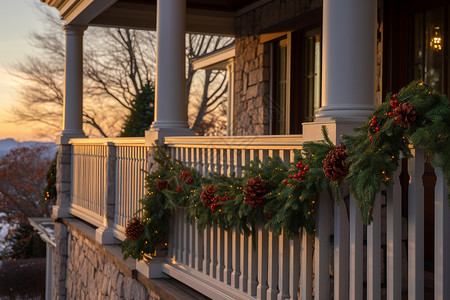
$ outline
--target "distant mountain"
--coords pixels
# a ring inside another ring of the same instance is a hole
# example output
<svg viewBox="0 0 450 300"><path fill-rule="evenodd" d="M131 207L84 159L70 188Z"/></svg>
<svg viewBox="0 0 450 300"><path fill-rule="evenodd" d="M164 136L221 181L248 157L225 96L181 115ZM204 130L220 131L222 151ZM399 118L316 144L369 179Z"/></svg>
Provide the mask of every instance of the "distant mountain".
<svg viewBox="0 0 450 300"><path fill-rule="evenodd" d="M15 148L24 147L33 148L41 146L45 146L50 148L50 150L48 154L49 158L53 158L58 149L58 147L55 143L51 142L38 142L34 141L18 142L11 138L6 139L0 140L0 157L10 152L12 148L13 149Z"/></svg>

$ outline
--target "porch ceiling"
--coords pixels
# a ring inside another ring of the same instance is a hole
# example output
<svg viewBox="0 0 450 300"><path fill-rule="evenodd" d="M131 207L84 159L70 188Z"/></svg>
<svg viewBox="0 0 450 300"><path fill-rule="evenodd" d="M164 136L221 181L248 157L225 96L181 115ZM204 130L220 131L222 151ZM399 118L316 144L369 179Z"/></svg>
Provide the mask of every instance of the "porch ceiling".
<svg viewBox="0 0 450 300"><path fill-rule="evenodd" d="M187 0L187 21L186 28L188 32L217 34L230 35L234 35L234 20L236 12L259 0ZM156 0L117 0L115 3L89 22L89 25L100 26L104 26L125 27L155 30L156 26Z"/></svg>

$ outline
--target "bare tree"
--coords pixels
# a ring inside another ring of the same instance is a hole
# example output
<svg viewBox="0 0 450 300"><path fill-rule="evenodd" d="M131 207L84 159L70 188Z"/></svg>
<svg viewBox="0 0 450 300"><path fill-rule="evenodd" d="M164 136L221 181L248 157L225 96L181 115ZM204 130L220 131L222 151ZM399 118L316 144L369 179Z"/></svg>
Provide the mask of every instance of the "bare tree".
<svg viewBox="0 0 450 300"><path fill-rule="evenodd" d="M230 45L234 42L234 38L218 36L189 34L187 38L187 45L186 49L187 61L187 65L186 96L188 108L191 108L190 115L192 129L201 135L209 133L212 134L224 133L226 129L223 125L225 121L224 116L226 116L226 108L224 111L224 105L227 99L227 79L224 71L218 70L202 70L202 72L193 69L193 65L194 61L199 58L210 53L218 51ZM194 81L197 77L197 82ZM221 113L218 112L220 108Z"/></svg>
<svg viewBox="0 0 450 300"><path fill-rule="evenodd" d="M88 28L85 33L84 42L84 91L83 118L85 131L88 135L105 137L118 135L125 117L130 112L135 97L144 86L154 81L156 49L154 32L128 29L110 28ZM33 33L31 41L37 52L29 56L22 62L17 63L11 72L19 82L18 104L11 110L14 122L31 124L46 135L55 135L59 132L62 121L64 77L64 60L65 54L64 33L61 29L63 24L45 8L41 8L47 21L46 31ZM194 130L201 125L210 124L211 116L226 100L226 79L222 71L206 71L203 76L197 75L202 72L193 71L193 60L232 43L234 39L214 36L189 34L187 38L187 87L186 97L190 110L191 126Z"/></svg>

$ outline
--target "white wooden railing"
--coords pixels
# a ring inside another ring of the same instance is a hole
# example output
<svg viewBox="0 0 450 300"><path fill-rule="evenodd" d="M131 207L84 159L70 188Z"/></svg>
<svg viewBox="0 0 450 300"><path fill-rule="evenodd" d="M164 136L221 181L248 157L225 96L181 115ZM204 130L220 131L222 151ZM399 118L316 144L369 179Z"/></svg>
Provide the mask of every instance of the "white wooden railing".
<svg viewBox="0 0 450 300"><path fill-rule="evenodd" d="M215 226L206 228L202 231L197 230L195 224L186 223L183 210L178 210L171 221L171 231L167 263L163 265L163 272L196 289L212 299L248 299L296 299L299 288L299 279L301 252L299 238L292 240L274 234L259 226L255 244L252 238L234 231L226 231ZM238 176L242 175L243 167L251 160L258 158L263 161L266 156L278 155L288 164L294 159L294 149L302 149L302 136L287 136L206 137L186 137L166 138L165 144L172 156L181 161L187 166L195 168L204 176L211 172L229 175L234 173Z"/></svg>
<svg viewBox="0 0 450 300"><path fill-rule="evenodd" d="M163 272L214 299L375 299L428 299L434 289L434 299L450 299L450 210L447 203L448 190L440 170L436 169L434 233L434 284L425 284L424 249L433 245L424 245L424 190L422 178L424 171L424 151L413 149L415 157L408 161L408 173L410 177L408 188L408 218L402 218L402 190L399 183L400 169L393 175L394 185L379 195L373 212L374 222L369 226L363 226L352 197L347 195L337 207L326 192L320 195L315 234L311 237L304 234L293 240L267 232L263 227L259 227L255 243L248 237L233 231L226 231L212 226L199 232L194 224L185 223L183 210L178 210L172 218L168 257L162 265ZM105 215L107 201L98 200L111 194L111 184L114 188L114 234L122 240L125 223L132 216L145 192L142 168L146 170L148 151L143 139L82 139L74 139L72 163L72 194L71 213L98 227ZM195 168L204 175L213 172L242 175L243 166L250 160L278 154L288 164L293 158L293 149L301 149L302 141L301 136L261 137L167 137L165 142L168 152L188 166ZM109 168L112 160L116 168Z"/></svg>
<svg viewBox="0 0 450 300"><path fill-rule="evenodd" d="M71 213L98 227L102 226L104 218L113 218L114 236L121 240L125 239L124 231L127 221L132 218L139 207L139 201L145 194L145 170L147 170L147 161L149 149L145 144L145 138L117 138L115 139L72 139L72 194ZM111 206L114 206L114 216L106 216L106 205L108 205L107 197L111 198ZM113 168L108 168L109 164Z"/></svg>

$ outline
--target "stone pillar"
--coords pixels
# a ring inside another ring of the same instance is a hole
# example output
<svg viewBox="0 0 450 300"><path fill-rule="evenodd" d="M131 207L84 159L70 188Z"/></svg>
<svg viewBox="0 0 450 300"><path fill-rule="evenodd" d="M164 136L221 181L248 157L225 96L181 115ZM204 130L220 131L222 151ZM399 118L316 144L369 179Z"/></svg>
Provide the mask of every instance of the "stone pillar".
<svg viewBox="0 0 450 300"><path fill-rule="evenodd" d="M54 254L53 269L53 288L52 299L57 300L62 299L66 299L67 295L66 281L67 269L68 245L68 235L67 226L60 222L55 222L54 232L55 238L56 246Z"/></svg>
<svg viewBox="0 0 450 300"><path fill-rule="evenodd" d="M322 106L315 118L319 121L328 121L351 120L362 123L373 110L376 103L376 56L377 46L376 42L377 18L377 0L344 0L340 1L330 0L323 0L323 22L322 95Z"/></svg>
<svg viewBox="0 0 450 300"><path fill-rule="evenodd" d="M56 166L57 170L56 175L56 184L57 196L56 205L54 205L52 209L53 218L64 218L69 216L69 211L71 192L71 145L65 144L60 144L57 157L57 162Z"/></svg>
<svg viewBox="0 0 450 300"><path fill-rule="evenodd" d="M102 226L96 229L95 236L96 241L102 244L115 244L115 239L113 235L114 218L115 212L115 182L116 176L115 172L116 168L116 148L113 142L107 142L107 151L106 180L105 184L106 190L105 197L102 204L104 209L103 222Z"/></svg>
<svg viewBox="0 0 450 300"><path fill-rule="evenodd" d="M86 137L82 129L83 109L83 32L88 27L84 26L64 25L66 40L65 74L64 108L63 109L63 130L60 139L60 144L67 144L70 138Z"/></svg>
<svg viewBox="0 0 450 300"><path fill-rule="evenodd" d="M88 27L82 26L65 25L64 28L66 35L65 81L63 117L63 130L60 136L58 137L59 149L57 161L57 178L56 182L57 196L57 202L53 209L53 214L54 218L63 218L69 216L68 211L70 203L71 167L71 147L68 143L71 138L75 138L86 137L82 129L82 122L83 70L83 48L82 43L84 30Z"/></svg>
<svg viewBox="0 0 450 300"><path fill-rule="evenodd" d="M187 135L193 135L192 131L189 130L187 122L187 107L185 97L185 43L186 9L186 0L157 0L157 25L156 27L157 35L156 80L155 119L150 129L146 133L146 142L151 144L157 139L163 141L164 136Z"/></svg>

